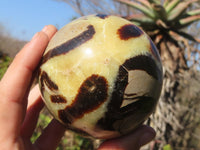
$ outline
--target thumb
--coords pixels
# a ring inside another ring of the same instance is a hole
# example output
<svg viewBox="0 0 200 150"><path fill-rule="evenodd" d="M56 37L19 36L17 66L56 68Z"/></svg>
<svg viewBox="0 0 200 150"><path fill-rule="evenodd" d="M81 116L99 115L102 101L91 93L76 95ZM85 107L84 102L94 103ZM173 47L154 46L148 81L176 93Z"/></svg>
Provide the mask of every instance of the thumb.
<svg viewBox="0 0 200 150"><path fill-rule="evenodd" d="M106 141L101 144L98 150L114 150L112 149L121 150L139 150L141 146L142 146L150 142L154 138L156 134L154 130L150 127L145 125L143 125L139 127L131 133L127 135L117 138Z"/></svg>

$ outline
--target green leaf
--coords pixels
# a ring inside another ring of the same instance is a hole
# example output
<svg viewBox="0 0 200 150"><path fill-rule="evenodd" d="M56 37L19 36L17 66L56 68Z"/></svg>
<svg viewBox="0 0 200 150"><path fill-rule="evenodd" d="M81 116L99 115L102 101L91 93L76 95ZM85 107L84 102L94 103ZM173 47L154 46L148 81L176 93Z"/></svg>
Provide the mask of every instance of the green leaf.
<svg viewBox="0 0 200 150"><path fill-rule="evenodd" d="M168 13L172 11L180 2L180 0L172 0L172 1L168 3L168 4L165 8L166 12Z"/></svg>
<svg viewBox="0 0 200 150"><path fill-rule="evenodd" d="M187 33L180 31L173 31L185 38L190 40L194 42L200 43L200 40L195 38L191 35Z"/></svg>
<svg viewBox="0 0 200 150"><path fill-rule="evenodd" d="M131 15L125 18L129 20L130 20L130 21L146 30L149 30L147 31L154 29L156 25L156 22L152 19L148 17L141 14L133 14L135 15Z"/></svg>
<svg viewBox="0 0 200 150"><path fill-rule="evenodd" d="M135 14L131 15L125 18L131 21L142 22L140 23L144 22L149 23L147 22L152 23L156 24L154 23L156 22L152 19L142 14Z"/></svg>
<svg viewBox="0 0 200 150"><path fill-rule="evenodd" d="M170 145L171 144L168 144L164 146L163 149L164 150L173 150Z"/></svg>
<svg viewBox="0 0 200 150"><path fill-rule="evenodd" d="M167 19L167 14L164 7L161 5L154 4L152 5L155 15L156 13L156 20L161 19L159 20L166 21Z"/></svg>
<svg viewBox="0 0 200 150"><path fill-rule="evenodd" d="M147 16L153 19L155 18L155 16L153 12L153 10L149 9L146 7L138 3L132 1L126 0L115 0L121 3L125 4L138 10L145 14Z"/></svg>
<svg viewBox="0 0 200 150"><path fill-rule="evenodd" d="M186 10L190 4L193 4L191 3L198 1L196 0L189 0L191 1L183 2L179 3L173 10L168 13L168 20L170 21L175 20L179 18L179 16L184 15L186 15L182 12L186 11Z"/></svg>
<svg viewBox="0 0 200 150"><path fill-rule="evenodd" d="M139 2L144 6L151 9L152 8L150 3L146 0L136 0Z"/></svg>
<svg viewBox="0 0 200 150"><path fill-rule="evenodd" d="M170 0L164 0L164 2L163 7L164 5L165 9L170 2Z"/></svg>
<svg viewBox="0 0 200 150"><path fill-rule="evenodd" d="M40 132L34 132L30 140L31 140L32 143L34 143L38 138L41 134Z"/></svg>
<svg viewBox="0 0 200 150"><path fill-rule="evenodd" d="M194 15L196 16L191 16L181 19L180 19L179 23L183 26L187 26L196 21L200 20L200 15Z"/></svg>
<svg viewBox="0 0 200 150"><path fill-rule="evenodd" d="M197 10L192 10L187 12L186 14L190 16L199 15L200 15L200 9L195 9Z"/></svg>
<svg viewBox="0 0 200 150"><path fill-rule="evenodd" d="M147 0L150 2L148 3L156 4L160 5L161 3L161 1L159 0Z"/></svg>
<svg viewBox="0 0 200 150"><path fill-rule="evenodd" d="M12 60L10 57L5 55L5 56L0 57L0 79L1 79L9 66Z"/></svg>

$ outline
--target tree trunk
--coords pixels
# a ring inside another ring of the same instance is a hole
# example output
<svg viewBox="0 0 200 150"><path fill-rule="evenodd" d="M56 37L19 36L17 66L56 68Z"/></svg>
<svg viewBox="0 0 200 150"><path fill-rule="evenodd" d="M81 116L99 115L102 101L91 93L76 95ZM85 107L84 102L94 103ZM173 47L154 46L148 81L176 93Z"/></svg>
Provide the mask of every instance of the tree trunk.
<svg viewBox="0 0 200 150"><path fill-rule="evenodd" d="M198 139L194 134L196 131L197 127L200 123L199 108L197 107L199 103L200 93L199 95L200 84L198 84L200 80L200 76L198 73L188 69L186 60L185 59L184 51L178 43L168 39L163 39L156 43L159 50L160 48L161 58L163 63L164 73L163 87L160 99L158 105L157 109L148 122L157 132L157 136L154 142L153 150L163 150L163 148L166 144L170 144L173 150L188 150L193 147L195 147L191 140L194 141ZM191 81L193 84L192 86Z"/></svg>

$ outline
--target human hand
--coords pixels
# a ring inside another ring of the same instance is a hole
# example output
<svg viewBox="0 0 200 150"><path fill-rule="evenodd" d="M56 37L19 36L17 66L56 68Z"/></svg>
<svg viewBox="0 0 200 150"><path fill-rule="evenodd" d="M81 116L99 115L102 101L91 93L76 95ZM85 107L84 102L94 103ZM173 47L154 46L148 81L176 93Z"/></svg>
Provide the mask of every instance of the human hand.
<svg viewBox="0 0 200 150"><path fill-rule="evenodd" d="M1 97L0 102L0 149L3 150L55 150L59 142L65 131L65 127L54 119L52 121L44 130L42 134L36 141L33 145L30 140L30 139L36 126L39 113L43 107L43 103L40 94L38 86L35 87L30 91L31 82L34 77L35 71L39 63L45 49L48 43L51 38L55 33L57 31L55 27L51 25L45 27L42 31L37 33L29 43L25 45L23 49L17 54L9 68L0 82L0 93ZM150 128L146 126L142 126L135 131L131 134L119 138L106 141L100 145L99 150L108 150L112 149L121 150L136 150L143 145L147 143L154 138L155 132Z"/></svg>
<svg viewBox="0 0 200 150"><path fill-rule="evenodd" d="M39 149L42 150L46 150L55 149L60 140L63 135L65 128L59 123L54 120L51 122L34 144L31 143L30 139L37 123L39 113L43 106L43 103L41 99L40 94L37 86L29 93L30 88L32 80L34 76L34 70L36 69L46 47L50 39L54 34L57 31L55 27L50 25L45 27L42 31L37 33L29 43L25 45L23 49L17 54L12 63L5 74L0 83L0 93L1 97L0 102L0 150L35 150Z"/></svg>
<svg viewBox="0 0 200 150"><path fill-rule="evenodd" d="M117 138L106 141L100 145L99 149L97 150L138 150L144 145L148 143L152 140L153 140L156 134L154 130L150 127L145 125L142 125L136 129L131 133L127 135Z"/></svg>

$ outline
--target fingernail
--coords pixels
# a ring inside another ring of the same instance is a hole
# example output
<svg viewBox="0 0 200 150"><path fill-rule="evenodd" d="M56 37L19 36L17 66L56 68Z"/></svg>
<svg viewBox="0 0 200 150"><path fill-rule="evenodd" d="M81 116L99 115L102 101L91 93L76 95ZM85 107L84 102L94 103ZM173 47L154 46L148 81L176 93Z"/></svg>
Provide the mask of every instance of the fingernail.
<svg viewBox="0 0 200 150"><path fill-rule="evenodd" d="M140 139L139 141L139 145L142 146L148 143L154 139L156 135L156 134L154 130L150 128L148 131L146 131Z"/></svg>
<svg viewBox="0 0 200 150"><path fill-rule="evenodd" d="M48 26L47 25L41 30L46 33L48 30Z"/></svg>

